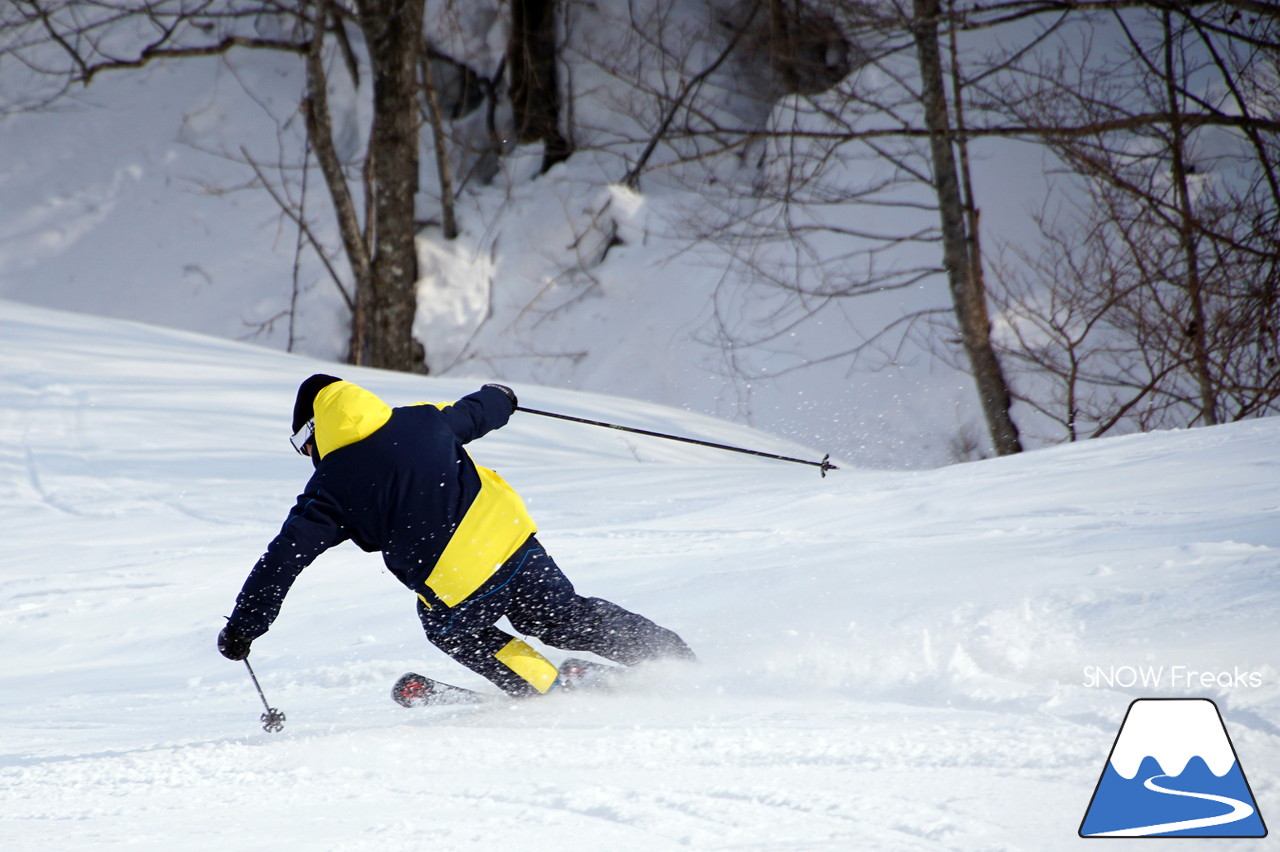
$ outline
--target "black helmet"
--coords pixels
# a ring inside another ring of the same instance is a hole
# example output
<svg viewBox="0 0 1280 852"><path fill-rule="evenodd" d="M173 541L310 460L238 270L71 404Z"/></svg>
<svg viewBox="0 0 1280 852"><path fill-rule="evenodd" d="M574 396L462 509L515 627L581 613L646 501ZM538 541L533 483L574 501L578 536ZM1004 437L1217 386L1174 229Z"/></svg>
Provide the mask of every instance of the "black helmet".
<svg viewBox="0 0 1280 852"><path fill-rule="evenodd" d="M341 381L338 377L324 374L315 374L303 381L297 392L293 413L292 426L293 444L298 453L303 453L303 446L311 439L314 432L314 401L321 390L331 384Z"/></svg>

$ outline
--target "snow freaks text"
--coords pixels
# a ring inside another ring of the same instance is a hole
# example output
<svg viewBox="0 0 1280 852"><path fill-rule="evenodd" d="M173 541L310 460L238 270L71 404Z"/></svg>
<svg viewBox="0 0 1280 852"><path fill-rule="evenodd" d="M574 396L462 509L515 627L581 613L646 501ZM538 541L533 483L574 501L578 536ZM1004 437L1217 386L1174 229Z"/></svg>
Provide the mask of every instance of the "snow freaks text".
<svg viewBox="0 0 1280 852"><path fill-rule="evenodd" d="M1253 689L1263 686L1262 672L1241 669L1238 665L1229 670L1201 670L1183 665L1161 666L1145 665L1093 666L1084 666L1083 675L1085 688L1130 688L1139 686L1149 689L1165 688L1176 689L1244 688Z"/></svg>

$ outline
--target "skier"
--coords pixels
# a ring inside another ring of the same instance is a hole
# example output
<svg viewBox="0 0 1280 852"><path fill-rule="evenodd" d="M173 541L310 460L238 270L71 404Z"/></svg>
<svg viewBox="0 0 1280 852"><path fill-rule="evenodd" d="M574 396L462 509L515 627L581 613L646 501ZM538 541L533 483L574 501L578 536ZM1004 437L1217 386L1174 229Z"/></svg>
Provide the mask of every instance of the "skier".
<svg viewBox="0 0 1280 852"><path fill-rule="evenodd" d="M694 659L694 654L677 634L604 599L581 597L535 537L536 528L518 494L493 471L475 464L462 446L507 423L518 402L512 389L492 383L454 403L391 408L370 391L332 376L317 373L301 383L294 403L292 444L299 453L311 457L315 471L281 529L248 576L217 642L221 654L234 661L247 658L252 642L269 630L294 579L322 552L350 538L366 552L380 551L390 572L418 596L418 614L429 641L459 663L484 676L512 696L536 695L566 684L557 667L522 640L494 626L505 615L516 630L560 649L591 652L627 666L662 659Z"/></svg>

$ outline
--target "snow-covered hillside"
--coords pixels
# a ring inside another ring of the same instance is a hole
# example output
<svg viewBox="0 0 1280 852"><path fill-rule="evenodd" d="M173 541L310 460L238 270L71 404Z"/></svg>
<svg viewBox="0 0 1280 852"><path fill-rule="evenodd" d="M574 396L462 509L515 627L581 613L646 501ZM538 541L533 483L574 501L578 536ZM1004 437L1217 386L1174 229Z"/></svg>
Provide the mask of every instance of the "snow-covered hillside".
<svg viewBox="0 0 1280 852"><path fill-rule="evenodd" d="M1203 696L1217 701L1264 819L1280 811L1280 419L1112 439L932 471L888 472L845 465L831 473L524 415L471 448L524 493L548 547L582 591L614 599L679 630L702 656L696 670L646 673L618 695L556 697L490 707L407 711L390 702L389 686L406 669L486 689L424 642L408 595L371 556L345 545L306 570L252 659L269 701L289 716L282 734L261 731L261 705L244 668L217 655L213 640L247 571L275 531L310 469L286 444L294 388L324 363L195 335L0 301L0 648L0 836L8 849L585 850L1053 850L1077 846L1076 832L1129 701L1138 696ZM707 417L619 399L517 384L523 404L813 458L824 453ZM476 384L350 369L342 372L395 404L460 397Z"/></svg>

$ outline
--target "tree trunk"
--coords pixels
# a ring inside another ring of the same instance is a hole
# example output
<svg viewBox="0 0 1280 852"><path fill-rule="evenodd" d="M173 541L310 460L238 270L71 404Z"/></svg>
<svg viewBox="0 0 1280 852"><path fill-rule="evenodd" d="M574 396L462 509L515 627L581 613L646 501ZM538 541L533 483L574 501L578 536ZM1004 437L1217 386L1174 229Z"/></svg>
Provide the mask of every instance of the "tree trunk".
<svg viewBox="0 0 1280 852"><path fill-rule="evenodd" d="M307 93L305 103L305 115L307 134L328 188L353 278L352 297L348 304L352 312L348 350L348 361L353 364L364 364L367 348L365 343L367 303L371 276L371 263L356 207L333 138L333 129L327 94L327 78L323 58L325 23L330 19L331 7L329 0L318 0L315 6L316 24L306 56Z"/></svg>
<svg viewBox="0 0 1280 852"><path fill-rule="evenodd" d="M1189 184L1185 129L1182 122L1178 82L1181 75L1176 63L1172 17L1167 10L1161 14L1164 33L1164 76L1166 103L1170 118L1170 158L1178 217L1178 240L1183 259L1183 283L1188 303L1183 333L1190 350L1191 371L1198 386L1200 417L1204 425L1218 425L1217 400L1210 362L1208 339L1210 330L1207 325L1202 282L1199 265L1198 230Z"/></svg>
<svg viewBox="0 0 1280 852"><path fill-rule="evenodd" d="M935 188L939 204L943 245L943 261L963 344L969 360L995 451L1000 456L1022 451L1018 430L1010 415L1012 397L990 339L990 324L985 291L969 260L966 214L952 142L952 134L945 93L943 68L938 35L940 0L913 0L915 20L912 27L921 75L921 94L926 126L930 133L930 146Z"/></svg>
<svg viewBox="0 0 1280 852"><path fill-rule="evenodd" d="M415 239L415 199L418 189L419 163L417 93L418 56L422 48L423 0L359 0L360 23L368 46L372 71L374 117L368 151L368 191L371 195L370 220L366 222L366 240L371 247L370 292L367 304L367 363L374 367L420 372L425 370L423 346L412 337L416 308L417 261Z"/></svg>
<svg viewBox="0 0 1280 852"><path fill-rule="evenodd" d="M512 25L508 56L511 79L511 98L514 112L517 140L520 144L544 143L543 171L568 158L572 149L559 127L560 101L557 74L557 60L555 36L555 0L512 0Z"/></svg>
<svg viewBox="0 0 1280 852"><path fill-rule="evenodd" d="M441 196L441 221L443 236L448 240L453 240L459 235L455 207L453 183L449 162L447 138L439 96L432 71L428 45L424 41L424 48L419 58L421 71L423 95L432 132L434 152Z"/></svg>

